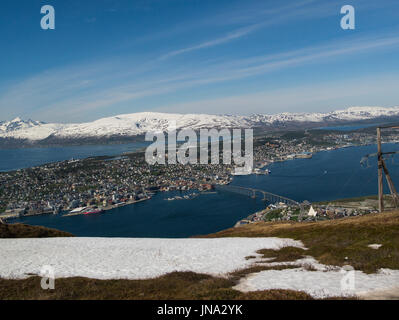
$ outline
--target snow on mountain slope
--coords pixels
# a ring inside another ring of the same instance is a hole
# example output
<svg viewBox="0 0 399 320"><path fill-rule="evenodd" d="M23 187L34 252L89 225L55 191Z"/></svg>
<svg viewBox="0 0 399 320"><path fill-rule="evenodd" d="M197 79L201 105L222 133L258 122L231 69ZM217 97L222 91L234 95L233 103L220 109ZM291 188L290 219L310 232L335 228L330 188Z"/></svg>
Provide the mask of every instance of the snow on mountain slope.
<svg viewBox="0 0 399 320"><path fill-rule="evenodd" d="M37 121L30 120L25 121L18 117L8 122L0 122L0 132L13 132L15 131L27 129L44 124L44 123Z"/></svg>
<svg viewBox="0 0 399 320"><path fill-rule="evenodd" d="M328 113L283 113L272 115L260 114L248 116L220 115L192 114L180 114L158 113L149 112L128 114L104 118L92 122L73 124L48 124L33 120L24 121L18 118L8 122L0 122L0 137L5 138L25 139L38 142L51 136L58 138L74 138L121 136L133 136L156 131L165 131L175 121L177 129L223 128L269 126L275 126L292 123L322 123L366 120L399 116L399 107L388 108L382 107L352 107L347 109L335 111Z"/></svg>
<svg viewBox="0 0 399 320"><path fill-rule="evenodd" d="M42 140L50 136L61 138L105 137L116 135L127 136L133 136L147 133L145 132L165 131L175 122L177 129L183 129L187 128L198 129L202 128L237 127L249 127L252 123L241 116L227 116L192 114L179 114L149 113L136 113L104 118L91 122L76 124L53 124L37 123L33 126L28 127L23 125L17 130L9 130L9 126L4 125L0 126L0 137L33 140Z"/></svg>
<svg viewBox="0 0 399 320"><path fill-rule="evenodd" d="M99 279L143 279L152 278L176 271L189 271L214 275L225 275L236 270L250 266L254 262L244 258L251 255L262 257L255 252L261 249L273 249L277 250L287 246L291 246L303 248L302 242L290 239L274 238L231 238L209 239L163 239L129 238L50 238L46 239L0 239L0 278L13 279L26 278L33 274L39 275L43 266L50 266L54 268L56 278L74 277L78 276Z"/></svg>
<svg viewBox="0 0 399 320"><path fill-rule="evenodd" d="M124 136L143 134L147 132L160 131L166 131L169 127L175 121L177 129L191 128L194 129L220 127L241 127L250 125L242 117L206 115L197 114L175 114L153 113L136 113L100 119L93 122L79 124L69 125L57 134L61 137L109 136L114 135L126 135Z"/></svg>
<svg viewBox="0 0 399 320"><path fill-rule="evenodd" d="M399 286L399 270L381 269L376 274L366 274L361 271L356 270L353 274L353 288L348 286L347 288L341 286L343 278L345 274L341 269L334 270L329 266L325 266L324 270L309 271L302 267L291 269L262 271L258 273L251 274L240 282L234 289L244 292L278 289L288 290L303 291L309 294L315 298L324 298L345 296L349 297L358 296L364 296L370 293L381 290L394 289L398 290ZM350 273L346 278L351 277ZM313 265L312 263L307 265Z"/></svg>
<svg viewBox="0 0 399 320"><path fill-rule="evenodd" d="M283 113L272 115L254 115L249 118L254 122L258 122L272 124L279 122L283 123L286 122L315 122L350 121L365 120L383 117L399 116L399 107L385 108L387 107L351 107L347 109L335 111L328 113Z"/></svg>
<svg viewBox="0 0 399 320"><path fill-rule="evenodd" d="M316 298L323 298L345 296L359 296L379 290L398 288L399 270L381 269L376 274L366 274L360 271L354 272L354 287L340 287L344 276L350 276L339 267L323 265L310 256L291 262L269 262L270 258L264 258L257 251L261 249L279 250L284 247L293 247L304 248L303 243L292 239L276 238L225 238L203 239L165 239L143 238L48 238L46 239L0 239L0 278L9 279L23 279L36 275L40 276L43 269L49 266L53 268L55 279L75 277L83 277L95 279L152 279L173 272L184 272L188 271L222 277L228 276L232 272L253 266L259 262L265 266L291 265L296 267L279 270L269 270L247 275L233 288L244 292L277 289L304 291ZM254 256L254 259L245 259L249 256ZM309 266L315 270L309 271Z"/></svg>

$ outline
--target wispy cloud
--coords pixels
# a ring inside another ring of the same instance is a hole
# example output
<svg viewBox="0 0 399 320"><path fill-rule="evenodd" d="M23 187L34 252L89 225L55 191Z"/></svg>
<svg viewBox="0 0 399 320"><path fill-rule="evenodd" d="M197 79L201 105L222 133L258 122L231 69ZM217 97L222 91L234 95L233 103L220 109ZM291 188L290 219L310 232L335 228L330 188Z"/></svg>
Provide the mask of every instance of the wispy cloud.
<svg viewBox="0 0 399 320"><path fill-rule="evenodd" d="M222 63L218 62L204 66L200 65L190 70L182 69L172 74L168 72L159 72L157 63L145 62L147 63L136 62L136 65L147 65L139 73L124 69L128 62L117 64L111 62L82 67L68 68L45 72L25 80L5 90L0 96L0 109L8 109L23 115L34 114L43 118L76 119L86 117L92 113L122 103L131 103L139 99L181 91L191 87L198 88L205 85L226 82L250 77L292 67L323 62L339 57L347 57L352 54L364 52L369 53L373 50L380 50L399 46L399 36L383 37L350 38L329 43L276 54L252 57Z"/></svg>
<svg viewBox="0 0 399 320"><path fill-rule="evenodd" d="M212 39L180 49L174 50L161 56L160 59L163 60L194 51L212 47L228 43L232 41L237 40L268 26L275 25L286 22L293 19L303 19L314 18L316 15L320 17L333 14L332 3L319 4L315 5L316 0L305 0L269 9L261 9L252 7L245 12L236 9L233 13L226 17L226 13L222 16L217 16L217 19L214 18L213 22L208 20L204 25L213 25L217 20L217 24L224 25L243 23L247 25L239 28L222 36ZM197 27L204 24L198 23ZM184 30L187 28L179 28ZM253 23L254 20L258 22Z"/></svg>
<svg viewBox="0 0 399 320"><path fill-rule="evenodd" d="M399 75L393 74L379 74L368 77L355 78L336 81L329 81L325 83L292 86L287 88L264 90L260 92L245 94L240 94L211 99L205 99L162 105L155 109L155 111L162 112L187 113L230 114L246 115L258 113L269 114L274 114L283 112L292 112L296 113L309 112L324 112L331 111L352 106L398 106L399 102L393 104L392 101L399 101L399 93L396 88L399 81Z"/></svg>
<svg viewBox="0 0 399 320"><path fill-rule="evenodd" d="M162 60L193 51L197 50L211 47L226 43L231 41L242 37L252 32L260 27L262 25L258 24L257 25L253 25L239 29L222 37L207 41L193 46L178 50L172 51L160 57L161 61Z"/></svg>
<svg viewBox="0 0 399 320"><path fill-rule="evenodd" d="M262 99L268 98L268 104L283 107L285 101L289 104L296 99L289 93L294 91L298 98L298 106L307 101L306 96L300 94L302 89L289 88L286 92L282 83L282 92L268 95L245 95L247 89L241 89L240 85L235 85L237 95L232 96L220 90L221 99L193 101L188 98L190 91L201 91L206 86L230 84L237 80L245 80L249 78L298 67L324 65L359 54L395 50L399 47L399 37L394 29L391 34L370 34L361 36L357 33L337 39L329 39L324 42L305 47L262 55L252 55L248 53L245 57L237 58L230 57L226 62L222 56L211 57L189 64L179 63L178 59L170 59L183 54L189 55L195 51L217 46L241 39L269 25L277 24L292 19L306 19L315 16L337 14L336 10L326 10L327 6L336 5L337 1L324 2L310 0L268 9L251 8L242 13L240 21L237 16L227 16L225 24L234 24L234 30L212 39L161 54L156 52L141 56L121 56L104 61L94 60L90 63L82 63L46 71L0 88L0 110L10 118L18 115L49 121L75 121L92 120L98 118L97 113L120 113L120 110L135 112L143 108L142 104L149 100L153 108L166 105L184 112L196 112L201 105L211 106L210 111L221 113L226 109L242 113L241 106L251 104L252 108L247 108L246 112L262 112L264 106ZM176 104L168 104L166 98L173 97L174 93L183 95L188 103ZM334 95L327 92L325 87L320 87L320 92L324 92L324 96L334 102ZM348 80L347 86L359 89ZM256 17L249 24L249 16ZM303 88L309 94L310 90Z"/></svg>

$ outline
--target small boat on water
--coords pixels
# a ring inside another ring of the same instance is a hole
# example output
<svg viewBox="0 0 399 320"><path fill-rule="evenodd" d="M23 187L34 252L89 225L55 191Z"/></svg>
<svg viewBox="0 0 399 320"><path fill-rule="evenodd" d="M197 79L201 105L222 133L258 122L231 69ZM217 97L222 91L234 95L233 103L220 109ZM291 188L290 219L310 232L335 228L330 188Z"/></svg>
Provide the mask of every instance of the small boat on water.
<svg viewBox="0 0 399 320"><path fill-rule="evenodd" d="M272 172L268 169L262 170L258 168L256 169L254 169L254 174L259 175L267 175L271 173Z"/></svg>
<svg viewBox="0 0 399 320"><path fill-rule="evenodd" d="M169 201L180 200L189 200L193 199L199 195L199 193L190 193L192 194L187 194L183 196L176 196L172 198L167 198L163 200Z"/></svg>

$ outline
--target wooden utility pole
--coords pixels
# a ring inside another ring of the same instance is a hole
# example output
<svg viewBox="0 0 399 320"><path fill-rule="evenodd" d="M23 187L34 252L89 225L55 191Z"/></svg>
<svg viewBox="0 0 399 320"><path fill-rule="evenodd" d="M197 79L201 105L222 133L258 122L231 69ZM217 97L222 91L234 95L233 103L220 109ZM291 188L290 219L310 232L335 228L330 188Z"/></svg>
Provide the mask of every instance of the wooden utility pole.
<svg viewBox="0 0 399 320"><path fill-rule="evenodd" d="M384 155L394 156L395 154L399 154L399 151L383 152L382 150L381 133L381 129L399 129L399 126L385 126L381 127L377 127L377 153L369 154L362 158L361 163L364 163L370 157L377 156L378 160L378 200L379 212L384 212L384 202L383 195L384 197L383 188L383 174L385 174L387 182L392 198L393 203L396 208L399 208L399 196L392 180L384 159Z"/></svg>
<svg viewBox="0 0 399 320"><path fill-rule="evenodd" d="M381 129L386 128L399 129L399 126L388 126L384 127L377 127L377 146L378 150L377 154L378 160L378 192L379 212L382 212L384 210L383 193L383 172L385 174L388 186L389 187L393 202L397 209L399 206L399 195L398 195L395 187L391 178L383 157L385 155L392 155L398 152L382 152L381 137Z"/></svg>
<svg viewBox="0 0 399 320"><path fill-rule="evenodd" d="M399 206L399 198L396 189L390 176L389 172L387 168L384 160L382 158L382 164L383 168L387 181L392 197L392 199L396 208Z"/></svg>
<svg viewBox="0 0 399 320"><path fill-rule="evenodd" d="M383 160L382 156L381 137L381 128L377 127L377 143L378 151L377 155L378 159L378 196L379 212L383 212L384 208L383 197Z"/></svg>

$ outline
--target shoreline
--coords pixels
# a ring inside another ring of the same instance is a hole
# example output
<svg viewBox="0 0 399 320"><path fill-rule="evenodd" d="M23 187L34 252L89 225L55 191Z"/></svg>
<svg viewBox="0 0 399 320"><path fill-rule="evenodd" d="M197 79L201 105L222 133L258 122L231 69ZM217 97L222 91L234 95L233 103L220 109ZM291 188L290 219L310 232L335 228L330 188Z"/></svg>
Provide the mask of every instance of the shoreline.
<svg viewBox="0 0 399 320"><path fill-rule="evenodd" d="M146 201L152 200L152 195L142 199L132 201L128 201L124 203L121 203L99 208L100 212L92 214L100 214L119 208L132 205ZM58 215L62 217L72 217L77 216L84 215L84 209L81 212L73 213L70 212L65 214L56 214L47 212L29 215L23 216L24 217L36 217L46 215ZM197 195L205 194L217 194L217 191L202 191L198 189L191 189L191 191L198 191ZM16 220L20 218L15 216L5 217L1 217L5 223L11 223L10 219L11 220ZM158 191L159 193L168 192L170 191ZM193 198L188 199L183 200L192 200ZM91 207L89 206L84 208L86 209ZM229 181L227 184L232 183ZM87 215L92 215L91 213ZM67 211L69 210L64 210Z"/></svg>
<svg viewBox="0 0 399 320"><path fill-rule="evenodd" d="M317 151L312 153L312 155L316 155L321 152L335 151L336 150L350 148L371 146L375 144L361 144L357 145L351 144L353 145L346 145L338 147L321 149ZM143 199L138 200L130 201L116 205L107 206L101 208L104 212L115 209L119 207L122 207L149 200L153 197L148 197ZM263 162L260 168L264 169L276 162L281 163L288 161L297 160L303 158L297 158L293 159L289 158L284 158L286 159L281 159L266 163L267 162ZM10 220L21 218L11 214L11 215L2 217L3 221L10 222ZM41 213L29 215L29 217L47 215L54 214L51 212L43 212ZM71 214L70 212L61 216L65 217L79 215L83 215L83 211L75 214ZM225 185L231 184L234 180L234 175L230 173L230 180L226 181ZM251 214L236 222L236 224L243 220L247 220L250 215L257 214L256 213ZM383 144L395 144L399 143L399 141L390 141ZM255 172L253 172L249 175L260 175ZM191 190L198 191L201 193L201 190L197 189L193 189Z"/></svg>
<svg viewBox="0 0 399 320"><path fill-rule="evenodd" d="M149 200L151 200L152 197L147 197L145 198L137 200L129 201L128 201L124 203L117 204L99 208L100 212L97 213L102 213L118 208L134 204ZM81 215L85 215L84 211L76 213L70 213L62 215L62 217L68 217ZM86 209L88 208L87 206Z"/></svg>
<svg viewBox="0 0 399 320"><path fill-rule="evenodd" d="M316 154L320 152L327 151L332 151L345 148L371 146L377 143L367 143L365 144L354 144L338 146L324 148L314 152L310 152L308 153ZM83 158L75 159L80 161L93 158L106 157L113 159L117 157L126 156L130 154L135 154L142 153L143 149L141 148L131 152L124 152L120 154L112 155L95 156L91 156ZM11 170L4 170L0 168L0 173L7 173L14 172L19 170L23 170L35 168L47 165L66 161L70 161L70 159L64 159L66 160L55 161L51 161L38 165L31 166L29 167L15 168ZM399 140L395 140L391 141L383 142L382 145L389 144L399 144ZM294 159L289 159L282 159L274 160L271 162L265 161L269 164L275 162L282 162ZM104 144L104 146L122 145L124 144ZM25 149L23 148L19 148L15 149L0 149L1 150L12 150ZM83 147L87 145L77 145L72 147ZM60 146L61 148L70 146ZM96 145L94 146L101 146L102 144ZM41 147L44 148L52 148L50 147ZM307 151L304 151L305 154Z"/></svg>

